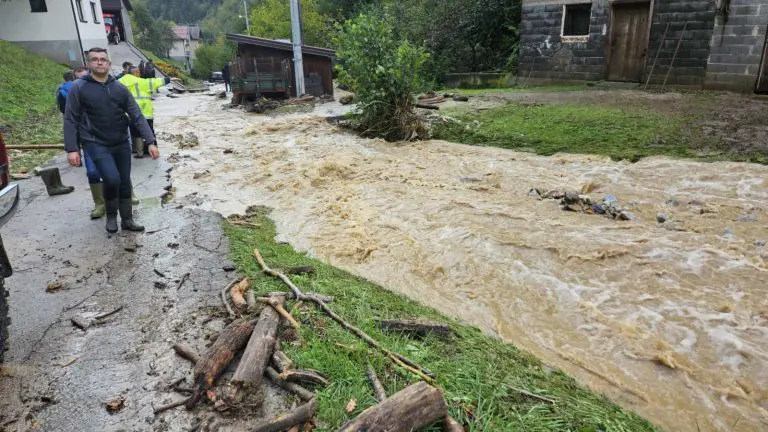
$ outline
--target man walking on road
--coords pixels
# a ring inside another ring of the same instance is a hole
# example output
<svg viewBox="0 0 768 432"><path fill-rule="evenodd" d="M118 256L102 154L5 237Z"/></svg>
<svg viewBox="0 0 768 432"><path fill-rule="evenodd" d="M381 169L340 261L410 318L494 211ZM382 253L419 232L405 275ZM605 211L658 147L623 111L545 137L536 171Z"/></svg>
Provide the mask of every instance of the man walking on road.
<svg viewBox="0 0 768 432"><path fill-rule="evenodd" d="M64 139L69 163L74 166L81 166L81 161L78 143L78 137L88 155L93 161L102 177L107 218L106 229L110 234L118 231L117 214L119 210L122 230L133 231L143 231L144 227L134 222L132 214L131 189L131 151L128 131L129 123L134 123L148 146L149 154L156 160L159 156L159 151L155 143L155 138L147 122L129 91L109 74L111 64L104 48L93 48L88 51L88 62L91 73L76 81L68 95L64 123Z"/></svg>

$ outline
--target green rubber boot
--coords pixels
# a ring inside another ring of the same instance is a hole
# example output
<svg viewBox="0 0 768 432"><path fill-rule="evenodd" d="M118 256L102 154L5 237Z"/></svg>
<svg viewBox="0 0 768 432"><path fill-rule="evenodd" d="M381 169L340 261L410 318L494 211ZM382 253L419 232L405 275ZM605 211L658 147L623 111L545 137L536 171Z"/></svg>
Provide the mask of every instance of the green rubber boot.
<svg viewBox="0 0 768 432"><path fill-rule="evenodd" d="M97 183L95 184L90 184L90 187L94 203L94 208L91 213L90 216L91 219L98 219L104 216L106 211L105 206L105 201L103 195L103 183Z"/></svg>

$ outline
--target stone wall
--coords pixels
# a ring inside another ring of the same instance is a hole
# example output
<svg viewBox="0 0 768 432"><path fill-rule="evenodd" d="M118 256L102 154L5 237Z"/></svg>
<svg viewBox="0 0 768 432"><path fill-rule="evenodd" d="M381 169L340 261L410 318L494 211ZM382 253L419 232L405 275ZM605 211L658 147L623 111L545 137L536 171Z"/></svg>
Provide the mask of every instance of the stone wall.
<svg viewBox="0 0 768 432"><path fill-rule="evenodd" d="M658 59L650 83L662 83L669 71L668 85L689 86L703 86L715 18L715 0L655 0L649 43L646 75L649 71L658 52ZM671 71L669 70L677 46L684 29L685 29L678 53ZM662 44L667 24L671 25Z"/></svg>
<svg viewBox="0 0 768 432"><path fill-rule="evenodd" d="M518 73L523 83L529 78L539 81L583 81L602 80L605 76L605 70L608 17L608 0L593 0L588 37L561 37L564 4L586 3L584 0L561 0L557 1L541 0L539 1L524 1L522 5L521 37Z"/></svg>
<svg viewBox="0 0 768 432"><path fill-rule="evenodd" d="M705 87L711 89L751 92L755 89L758 72L766 38L766 28L768 28L768 0L731 0L727 21L723 15L717 17L711 42L711 47L705 82Z"/></svg>

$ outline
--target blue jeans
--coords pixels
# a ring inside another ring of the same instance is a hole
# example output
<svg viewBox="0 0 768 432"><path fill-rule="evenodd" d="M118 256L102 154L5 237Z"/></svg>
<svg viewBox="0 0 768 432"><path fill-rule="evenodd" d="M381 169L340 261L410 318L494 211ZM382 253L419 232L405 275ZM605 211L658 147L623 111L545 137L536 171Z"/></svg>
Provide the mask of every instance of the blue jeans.
<svg viewBox="0 0 768 432"><path fill-rule="evenodd" d="M101 176L96 166L85 150L83 150L83 163L86 169L86 172L89 184L96 184L101 183Z"/></svg>
<svg viewBox="0 0 768 432"><path fill-rule="evenodd" d="M89 156L100 174L104 185L104 197L107 202L117 198L130 200L132 187L130 175L132 155L130 143L127 140L123 145L113 146L108 146L93 142L84 142L83 145L85 151Z"/></svg>

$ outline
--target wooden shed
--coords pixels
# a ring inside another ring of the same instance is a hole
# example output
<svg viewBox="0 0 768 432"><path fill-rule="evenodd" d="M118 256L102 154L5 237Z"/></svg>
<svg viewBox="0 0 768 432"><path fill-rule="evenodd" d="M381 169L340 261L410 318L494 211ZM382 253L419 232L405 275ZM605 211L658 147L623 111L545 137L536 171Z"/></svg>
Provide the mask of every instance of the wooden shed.
<svg viewBox="0 0 768 432"><path fill-rule="evenodd" d="M286 41L274 40L236 34L227 34L227 39L237 43L236 59L231 68L231 77L234 96L233 100L240 102L262 95L269 97L297 97L296 92L292 44ZM306 93L319 97L325 95L333 96L333 61L336 52L330 49L308 46L302 46Z"/></svg>

